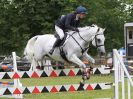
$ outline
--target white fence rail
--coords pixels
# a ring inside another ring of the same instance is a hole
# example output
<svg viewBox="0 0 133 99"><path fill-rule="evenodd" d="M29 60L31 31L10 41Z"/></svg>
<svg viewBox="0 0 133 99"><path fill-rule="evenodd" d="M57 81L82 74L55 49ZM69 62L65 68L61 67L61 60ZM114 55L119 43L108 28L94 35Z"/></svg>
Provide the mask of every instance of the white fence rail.
<svg viewBox="0 0 133 99"><path fill-rule="evenodd" d="M130 86L133 86L133 81L130 75L129 76L129 72L127 70L126 66L124 65L123 58L121 55L120 56L118 52L115 48L113 51L113 63L115 72L114 75L114 82L115 90L114 88L115 94L115 99L120 99L119 94L119 83L121 83L122 91L121 89L122 93L122 99L126 99L127 99L127 98L125 98L125 81L124 83L125 79L125 75L128 80L128 84L127 82L128 86L127 84L128 88L128 98L129 99L131 99L131 95Z"/></svg>

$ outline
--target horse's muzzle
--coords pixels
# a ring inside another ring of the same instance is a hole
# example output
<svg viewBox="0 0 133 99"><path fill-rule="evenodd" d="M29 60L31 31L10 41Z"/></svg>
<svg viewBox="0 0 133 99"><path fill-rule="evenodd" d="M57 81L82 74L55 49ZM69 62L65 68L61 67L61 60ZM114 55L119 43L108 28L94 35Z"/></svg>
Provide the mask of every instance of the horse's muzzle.
<svg viewBox="0 0 133 99"><path fill-rule="evenodd" d="M100 56L105 56L106 53L102 52L100 52Z"/></svg>

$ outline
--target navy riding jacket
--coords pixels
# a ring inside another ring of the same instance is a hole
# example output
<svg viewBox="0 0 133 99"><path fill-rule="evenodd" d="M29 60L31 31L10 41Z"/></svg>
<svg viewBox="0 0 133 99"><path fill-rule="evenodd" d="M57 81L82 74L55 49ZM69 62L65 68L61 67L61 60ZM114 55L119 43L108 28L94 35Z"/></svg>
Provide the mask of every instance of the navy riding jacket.
<svg viewBox="0 0 133 99"><path fill-rule="evenodd" d="M76 28L79 26L80 22L80 20L76 20L76 13L74 12L75 13L70 13L61 18L58 19L55 23L55 25L59 26L62 30L66 31L71 30L75 31L75 27Z"/></svg>

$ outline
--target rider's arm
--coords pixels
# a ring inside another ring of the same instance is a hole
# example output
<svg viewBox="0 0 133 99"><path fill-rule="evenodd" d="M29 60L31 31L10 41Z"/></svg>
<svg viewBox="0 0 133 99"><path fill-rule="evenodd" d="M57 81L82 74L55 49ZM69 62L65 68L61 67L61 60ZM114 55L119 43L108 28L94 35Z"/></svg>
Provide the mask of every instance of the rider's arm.
<svg viewBox="0 0 133 99"><path fill-rule="evenodd" d="M77 29L80 25L80 21L78 20L77 20L75 26Z"/></svg>

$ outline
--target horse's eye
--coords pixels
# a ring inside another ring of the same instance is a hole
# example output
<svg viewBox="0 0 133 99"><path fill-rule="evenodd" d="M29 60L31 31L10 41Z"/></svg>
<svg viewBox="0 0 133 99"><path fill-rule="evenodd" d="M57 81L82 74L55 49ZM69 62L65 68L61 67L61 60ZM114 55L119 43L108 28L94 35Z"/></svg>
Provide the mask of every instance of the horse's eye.
<svg viewBox="0 0 133 99"><path fill-rule="evenodd" d="M101 43L101 40L99 39L96 40L98 41L96 42Z"/></svg>

